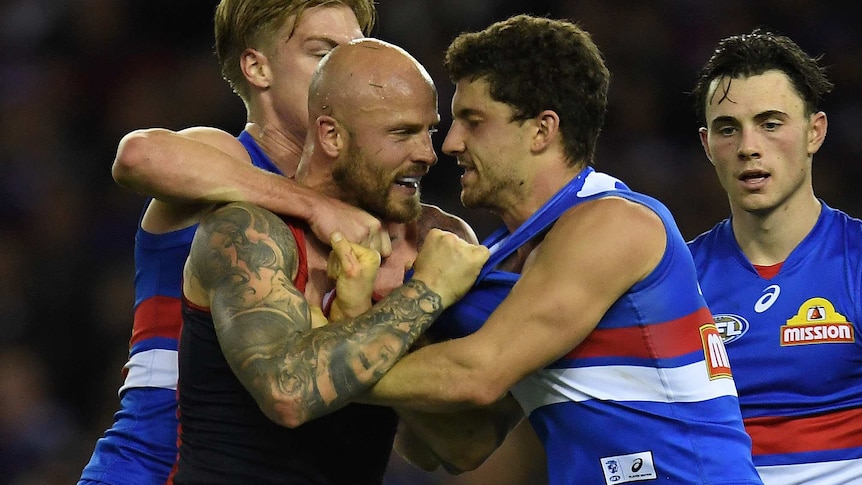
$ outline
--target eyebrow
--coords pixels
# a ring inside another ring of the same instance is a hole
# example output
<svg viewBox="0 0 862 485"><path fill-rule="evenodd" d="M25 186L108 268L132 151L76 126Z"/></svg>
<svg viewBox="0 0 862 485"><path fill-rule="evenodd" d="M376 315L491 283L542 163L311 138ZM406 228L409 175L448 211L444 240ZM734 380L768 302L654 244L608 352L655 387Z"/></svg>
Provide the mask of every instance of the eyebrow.
<svg viewBox="0 0 862 485"><path fill-rule="evenodd" d="M308 37L303 40L303 44L311 42L322 42L328 44L333 48L339 45L338 41L330 37L314 35Z"/></svg>
<svg viewBox="0 0 862 485"><path fill-rule="evenodd" d="M387 131L391 133L403 132L408 133L416 133L421 132L426 130L427 125L419 123L411 122L399 122L386 127Z"/></svg>
<svg viewBox="0 0 862 485"><path fill-rule="evenodd" d="M758 120L761 120L777 116L782 117L786 117L787 115L786 113L780 110L767 110L757 114L754 118Z"/></svg>
<svg viewBox="0 0 862 485"><path fill-rule="evenodd" d="M476 109L472 108L462 108L455 111L453 115L458 118L464 118L475 115L477 116L482 115L482 112Z"/></svg>
<svg viewBox="0 0 862 485"><path fill-rule="evenodd" d="M760 121L770 118L779 116L781 117L785 117L788 115L784 112L779 110L768 110L758 113L753 117L755 120ZM724 115L726 116L719 116L713 119L710 124L713 126L720 124L735 123L737 122L737 118L732 116Z"/></svg>
<svg viewBox="0 0 862 485"><path fill-rule="evenodd" d="M738 125L739 123L736 117L727 115L723 116L719 116L713 119L709 123L709 127L716 127L728 125Z"/></svg>

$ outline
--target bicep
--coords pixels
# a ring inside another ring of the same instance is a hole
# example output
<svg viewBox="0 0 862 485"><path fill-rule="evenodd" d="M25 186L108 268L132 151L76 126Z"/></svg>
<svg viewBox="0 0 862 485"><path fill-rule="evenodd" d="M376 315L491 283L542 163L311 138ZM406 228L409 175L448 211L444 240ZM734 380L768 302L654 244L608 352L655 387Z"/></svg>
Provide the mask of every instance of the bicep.
<svg viewBox="0 0 862 485"><path fill-rule="evenodd" d="M216 334L225 356L234 371L247 388L254 387L256 381L263 377L258 366L281 358L281 354L290 341L311 328L311 316L309 307L303 295L293 284L298 259L296 241L285 223L267 211L247 204L237 203L224 206L209 214L203 219L192 246L190 257L192 275L209 297Z"/></svg>
<svg viewBox="0 0 862 485"><path fill-rule="evenodd" d="M193 127L177 132L177 135L197 143L201 143L218 150L243 163L249 163L250 159L247 151L244 146L236 137L229 133L219 129L210 127Z"/></svg>
<svg viewBox="0 0 862 485"><path fill-rule="evenodd" d="M526 265L520 280L478 333L487 333L490 339L497 343L495 360L501 369L508 369L507 380L513 384L530 373L543 367L560 358L582 342L596 326L610 307L633 285L651 271L663 255L666 238L661 220L650 210L620 199L604 200L565 213L549 232Z"/></svg>

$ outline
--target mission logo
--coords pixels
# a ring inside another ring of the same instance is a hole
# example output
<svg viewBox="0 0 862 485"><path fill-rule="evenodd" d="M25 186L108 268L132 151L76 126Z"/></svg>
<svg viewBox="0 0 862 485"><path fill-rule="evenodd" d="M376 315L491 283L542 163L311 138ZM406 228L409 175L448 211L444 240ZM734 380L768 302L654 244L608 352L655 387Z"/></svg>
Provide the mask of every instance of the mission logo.
<svg viewBox="0 0 862 485"><path fill-rule="evenodd" d="M825 298L816 297L805 301L800 307L796 315L789 319L780 329L780 345L785 346L790 346L829 343L851 343L855 341L854 328L852 323L847 321L846 317L835 310L834 305Z"/></svg>

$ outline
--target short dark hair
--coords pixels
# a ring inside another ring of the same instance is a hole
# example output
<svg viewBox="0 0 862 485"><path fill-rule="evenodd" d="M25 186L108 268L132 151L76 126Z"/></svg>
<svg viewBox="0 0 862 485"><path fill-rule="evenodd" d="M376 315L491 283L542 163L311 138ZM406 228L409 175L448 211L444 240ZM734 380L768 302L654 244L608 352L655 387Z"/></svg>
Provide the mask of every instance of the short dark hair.
<svg viewBox="0 0 862 485"><path fill-rule="evenodd" d="M483 79L489 83L491 97L512 107L514 112L512 121L523 121L534 117L545 110L554 110L559 117L565 152L571 166L582 161L592 165L598 136L602 128L607 110L607 96L610 75L601 53L588 33L572 22L526 15L519 15L498 22L479 32L461 34L450 45L446 53L444 65L452 81Z"/></svg>
<svg viewBox="0 0 862 485"><path fill-rule="evenodd" d="M824 67L818 65L822 56L812 57L807 54L790 38L759 28L748 34L736 35L721 40L710 58L700 71L696 84L691 94L695 102L695 109L700 121L705 123L705 111L711 83L716 79L746 77L762 74L771 70L778 70L785 74L804 102L806 114L810 115L817 111L824 96L832 91L833 85L826 76Z"/></svg>

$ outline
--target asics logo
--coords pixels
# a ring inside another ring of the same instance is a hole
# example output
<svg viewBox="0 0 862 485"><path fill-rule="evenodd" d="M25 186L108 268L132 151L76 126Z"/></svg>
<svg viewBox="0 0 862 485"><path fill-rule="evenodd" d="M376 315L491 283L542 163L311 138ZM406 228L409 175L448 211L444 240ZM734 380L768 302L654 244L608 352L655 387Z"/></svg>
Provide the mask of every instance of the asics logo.
<svg viewBox="0 0 862 485"><path fill-rule="evenodd" d="M757 301L754 306L755 312L762 313L769 309L777 299L780 294L781 290L778 285L771 285L763 290L763 294Z"/></svg>

